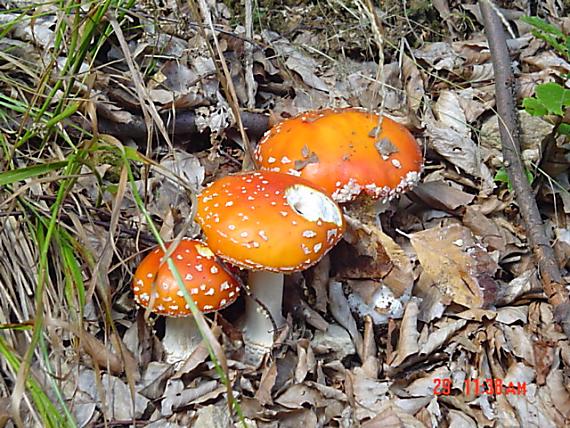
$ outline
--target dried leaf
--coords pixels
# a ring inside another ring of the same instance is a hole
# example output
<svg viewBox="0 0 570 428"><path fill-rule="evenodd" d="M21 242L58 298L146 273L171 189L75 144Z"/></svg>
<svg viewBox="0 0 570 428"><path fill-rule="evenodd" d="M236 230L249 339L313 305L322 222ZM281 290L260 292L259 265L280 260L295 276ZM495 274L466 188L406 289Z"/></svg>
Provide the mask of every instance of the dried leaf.
<svg viewBox="0 0 570 428"><path fill-rule="evenodd" d="M347 268L342 271L341 275L353 278L382 278L396 298L409 294L414 281L411 262L400 246L391 238L374 225L367 224L355 218L345 215L346 220L354 239L353 243L360 256L357 260L357 264L353 269Z"/></svg>
<svg viewBox="0 0 570 428"><path fill-rule="evenodd" d="M297 354L298 358L297 365L295 369L295 381L299 383L303 382L308 373L314 371L316 363L315 358L310 343L307 339L302 339L297 342Z"/></svg>
<svg viewBox="0 0 570 428"><path fill-rule="evenodd" d="M285 407L293 409L300 409L308 404L312 407L321 407L325 402L324 398L320 392L306 385L300 384L294 384L275 400L275 402Z"/></svg>
<svg viewBox="0 0 570 428"><path fill-rule="evenodd" d="M273 362L271 362L270 365L265 367L262 374L258 389L255 394L255 397L262 405L273 404L271 392L272 388L274 387L277 376L277 365Z"/></svg>
<svg viewBox="0 0 570 428"><path fill-rule="evenodd" d="M570 394L565 385L565 376L561 369L555 369L550 371L546 379L547 385L550 392L550 396L555 407L566 419L570 418Z"/></svg>
<svg viewBox="0 0 570 428"><path fill-rule="evenodd" d="M357 368L351 372L347 372L347 382L350 382L354 401L356 405L356 417L360 420L367 417L373 417L383 407L383 403L389 390L390 383L368 378L362 369Z"/></svg>
<svg viewBox="0 0 570 428"><path fill-rule="evenodd" d="M458 331L464 327L468 322L464 320L458 320L456 321L449 321L440 325L437 330L429 335L426 340L422 345L419 354L422 355L429 355L445 343L451 337Z"/></svg>
<svg viewBox="0 0 570 428"><path fill-rule="evenodd" d="M184 383L179 379L172 379L168 381L165 391L164 397L161 403L161 414L164 416L171 416L176 410L189 405L195 400L206 395L208 393L219 390L219 382L214 380L204 382L193 388L186 388L185 390ZM219 392L223 392L223 386Z"/></svg>
<svg viewBox="0 0 570 428"><path fill-rule="evenodd" d="M417 318L419 310L416 301L410 301L406 306L400 329L400 334L396 352L393 356L394 358L390 361L388 361L391 367L398 367L408 356L417 354L420 348L418 343L419 333L417 330Z"/></svg>
<svg viewBox="0 0 570 428"><path fill-rule="evenodd" d="M467 307L482 307L493 302L496 289L492 276L496 270L497 266L482 247L476 243L469 230L458 225L452 225L447 227L430 229L412 234L410 238L421 265L441 291L455 302Z"/></svg>
<svg viewBox="0 0 570 428"><path fill-rule="evenodd" d="M433 208L448 211L454 211L472 202L475 196L455 188L443 181L432 181L421 183L409 193L411 197L415 196L427 205Z"/></svg>
<svg viewBox="0 0 570 428"><path fill-rule="evenodd" d="M491 192L495 185L489 169L481 160L481 154L478 147L471 138L471 129L467 123L465 115L460 103L458 95L450 91L443 91L434 107L434 113L437 119L428 115L425 120L426 124L426 134L429 138L429 143L431 147L448 161L470 174L482 180L482 190L487 194Z"/></svg>
<svg viewBox="0 0 570 428"><path fill-rule="evenodd" d="M354 354L356 351L354 344L348 332L342 327L336 324L329 324L328 328L324 331L316 331L311 343L315 353L320 354L330 353L332 358L339 361L344 359L346 356Z"/></svg>
<svg viewBox="0 0 570 428"><path fill-rule="evenodd" d="M346 329L350 335L355 345L357 351L360 356L362 355L362 344L363 346L362 338L358 329L355 321L350 311L349 305L342 288L342 283L330 280L329 285L329 304L331 313L338 323Z"/></svg>

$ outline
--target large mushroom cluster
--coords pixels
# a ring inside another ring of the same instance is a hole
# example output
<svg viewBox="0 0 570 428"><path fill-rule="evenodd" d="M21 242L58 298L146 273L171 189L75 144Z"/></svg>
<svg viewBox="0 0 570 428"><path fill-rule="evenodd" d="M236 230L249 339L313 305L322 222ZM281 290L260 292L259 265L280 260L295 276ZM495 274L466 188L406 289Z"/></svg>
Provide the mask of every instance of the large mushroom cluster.
<svg viewBox="0 0 570 428"><path fill-rule="evenodd" d="M345 204L363 195L386 202L411 187L418 181L422 163L422 152L408 129L391 120L356 108L345 108L308 112L284 121L269 130L261 140L255 153L260 170L229 175L210 183L198 196L196 220L201 227L206 243L184 240L172 255L188 290L200 310L204 312L218 310L232 303L240 292L237 282L213 255L248 272L248 286L254 298L247 299L243 328L247 349L258 357L271 350L275 329L285 324L281 309L283 294L283 275L307 269L317 263L340 239L345 229L342 208L337 204ZM188 314L188 306L168 268L161 264L164 253L154 249L141 264L133 282L136 302L162 315L177 316ZM171 292L166 297L161 292Z"/></svg>

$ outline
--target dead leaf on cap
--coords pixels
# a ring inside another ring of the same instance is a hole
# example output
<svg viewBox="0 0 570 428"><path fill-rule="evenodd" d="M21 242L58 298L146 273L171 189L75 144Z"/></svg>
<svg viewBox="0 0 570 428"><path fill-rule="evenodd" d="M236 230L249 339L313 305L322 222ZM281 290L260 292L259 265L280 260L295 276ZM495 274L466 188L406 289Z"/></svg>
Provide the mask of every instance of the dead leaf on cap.
<svg viewBox="0 0 570 428"><path fill-rule="evenodd" d="M431 278L442 293L450 298L456 303L471 308L479 308L493 302L496 294L496 286L493 276L498 267L481 245L475 242L474 237L468 229L459 225L452 225L447 227L430 229L410 235L411 243L424 270Z"/></svg>
<svg viewBox="0 0 570 428"><path fill-rule="evenodd" d="M380 155L384 158L388 157L392 154L399 152L398 148L387 138L383 138L374 143L375 147ZM374 132L370 132L376 135L376 128L374 128ZM373 136L375 135L370 135Z"/></svg>

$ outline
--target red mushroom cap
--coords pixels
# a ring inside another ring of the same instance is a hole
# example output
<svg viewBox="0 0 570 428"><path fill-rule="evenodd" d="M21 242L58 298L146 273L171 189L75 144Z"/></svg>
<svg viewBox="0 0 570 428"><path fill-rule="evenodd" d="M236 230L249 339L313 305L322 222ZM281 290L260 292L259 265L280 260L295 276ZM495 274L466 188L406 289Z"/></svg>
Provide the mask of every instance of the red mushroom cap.
<svg viewBox="0 0 570 428"><path fill-rule="evenodd" d="M322 187L338 202L349 202L363 192L377 199L389 199L413 186L419 179L423 161L421 149L412 135L405 127L386 117L383 118L381 133L375 137L379 116L356 108L345 108L307 112L281 122L267 132L260 142L256 152L256 159L261 169L282 172L302 177Z"/></svg>
<svg viewBox="0 0 570 428"><path fill-rule="evenodd" d="M287 272L303 270L319 261L326 252L336 244L341 237L345 226L341 210L331 198L316 188L314 184L294 176L267 171L261 172L256 171L227 176L212 183L199 195L196 219L201 226L210 248L222 258L243 268L281 272Z"/></svg>
<svg viewBox="0 0 570 428"><path fill-rule="evenodd" d="M187 290L200 310L205 313L222 309L235 301L239 293L239 286L237 280L225 270L212 251L202 242L197 240L182 239L171 256L183 280ZM140 306L147 307L152 303L152 311L160 315L175 317L190 316L191 312L175 278L163 258L164 252L158 246L142 260L135 273L132 286L135 300ZM167 249L172 244L168 242Z"/></svg>

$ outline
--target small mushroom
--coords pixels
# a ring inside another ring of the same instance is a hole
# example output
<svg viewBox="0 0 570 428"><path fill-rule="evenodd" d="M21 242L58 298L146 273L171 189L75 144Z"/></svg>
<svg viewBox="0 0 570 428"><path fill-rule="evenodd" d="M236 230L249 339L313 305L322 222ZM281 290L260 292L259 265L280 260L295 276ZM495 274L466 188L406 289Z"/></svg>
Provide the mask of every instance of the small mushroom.
<svg viewBox="0 0 570 428"><path fill-rule="evenodd" d="M186 359L194 347L202 339L183 293L179 288L178 283L164 259L164 252L157 246L140 263L135 273L132 285L135 301L141 306L159 315L167 316L165 334L163 341L167 362L175 363ZM220 310L230 305L237 299L240 289L238 282L217 259L213 252L202 242L185 238L181 240L171 256L189 294L200 311L204 313ZM172 244L168 242L167 249Z"/></svg>
<svg viewBox="0 0 570 428"><path fill-rule="evenodd" d="M266 171L242 173L224 177L210 184L198 197L196 220L201 226L209 247L221 258L242 268L249 269L249 285L254 295L267 308L278 328L285 323L281 312L283 293L283 274L304 270L318 262L340 239L344 231L345 224L340 208L332 199L306 180L289 175ZM254 301L247 299L246 304L245 336L250 346L257 347L260 354L265 353L273 345L273 326Z"/></svg>
<svg viewBox="0 0 570 428"><path fill-rule="evenodd" d="M381 132L378 132L379 115L356 108L342 108L307 112L283 121L267 131L256 149L255 157L260 169L286 173L302 177L322 187L339 203L350 202L363 193L373 198L387 201L410 188L418 182L422 167L422 151L412 135L405 127L386 117L382 121Z"/></svg>

